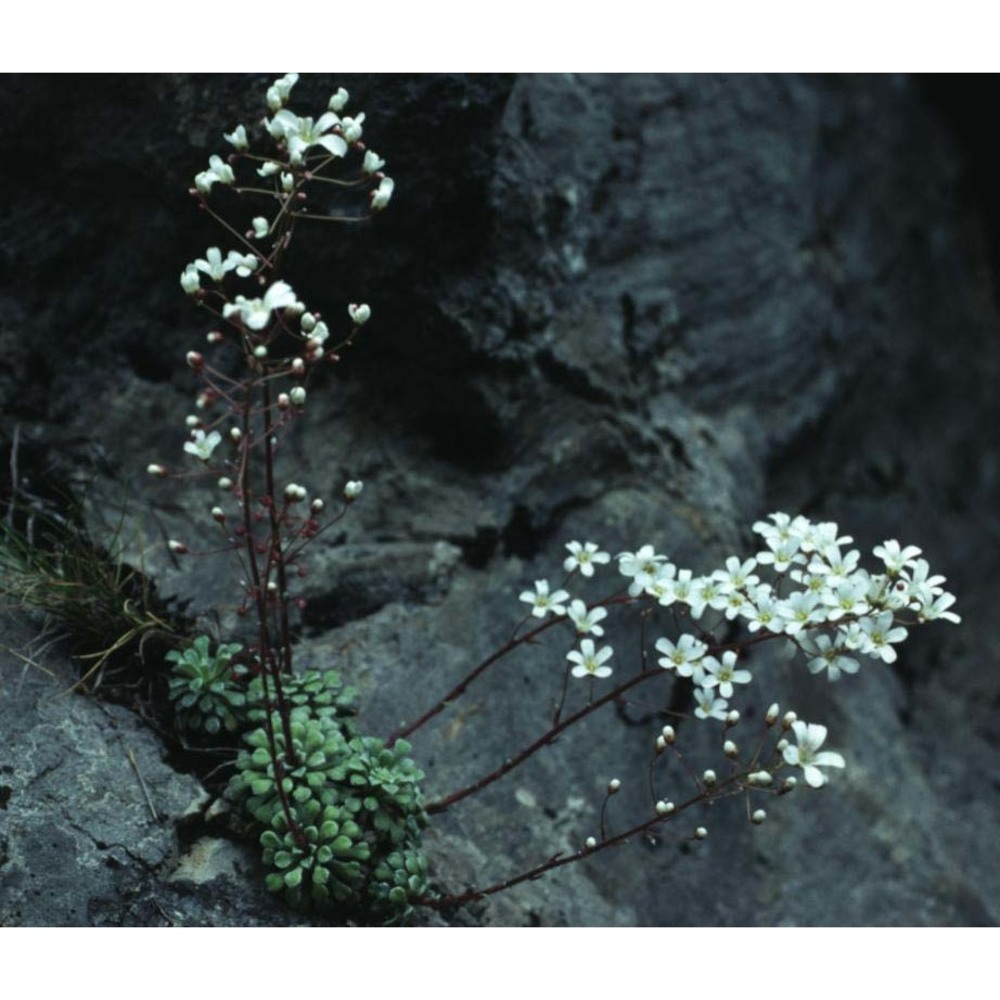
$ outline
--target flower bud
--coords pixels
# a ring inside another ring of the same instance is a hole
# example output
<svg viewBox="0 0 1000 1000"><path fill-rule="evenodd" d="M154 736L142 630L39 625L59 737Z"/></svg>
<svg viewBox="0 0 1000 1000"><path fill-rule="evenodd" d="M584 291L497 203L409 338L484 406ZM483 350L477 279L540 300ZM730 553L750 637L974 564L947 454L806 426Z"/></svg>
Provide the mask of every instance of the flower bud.
<svg viewBox="0 0 1000 1000"><path fill-rule="evenodd" d="M168 476L168 471L165 466L158 464L151 464L147 466L147 473L152 476L162 478Z"/></svg>
<svg viewBox="0 0 1000 1000"><path fill-rule="evenodd" d="M211 515L214 520L220 523L225 522L225 513L221 507L216 506L211 509Z"/></svg>
<svg viewBox="0 0 1000 1000"><path fill-rule="evenodd" d="M787 730L792 728L793 725L798 719L797 715L793 710L785 713L782 719L782 727Z"/></svg>
<svg viewBox="0 0 1000 1000"><path fill-rule="evenodd" d="M280 410L286 410L291 405L289 397L287 393L280 393L277 398L277 404Z"/></svg>
<svg viewBox="0 0 1000 1000"><path fill-rule="evenodd" d="M348 307L349 316L356 326L361 326L369 320L371 313L370 305L364 304L350 304Z"/></svg>
<svg viewBox="0 0 1000 1000"><path fill-rule="evenodd" d="M736 709L728 711L725 721L726 726L729 727L735 726L740 720L740 712Z"/></svg>
<svg viewBox="0 0 1000 1000"><path fill-rule="evenodd" d="M781 738L776 744L776 749L778 752L782 752L789 746L789 742L786 738Z"/></svg>
<svg viewBox="0 0 1000 1000"><path fill-rule="evenodd" d="M738 757L738 746L731 740L726 740L723 745L723 751L726 757L730 759L734 759Z"/></svg>
<svg viewBox="0 0 1000 1000"><path fill-rule="evenodd" d="M227 490L231 489L233 484L231 479L227 477L222 477L218 480L217 485L221 490Z"/></svg>
<svg viewBox="0 0 1000 1000"><path fill-rule="evenodd" d="M711 769L708 769L703 772L702 778L703 782L707 788L714 787L717 782L717 776L715 771Z"/></svg>
<svg viewBox="0 0 1000 1000"><path fill-rule="evenodd" d="M675 810L675 806L674 802L661 800L656 803L655 808L657 815L662 816L668 815Z"/></svg>
<svg viewBox="0 0 1000 1000"><path fill-rule="evenodd" d="M267 236L269 231L269 226L265 217L256 217L252 220L253 234L254 238L261 239Z"/></svg>
<svg viewBox="0 0 1000 1000"><path fill-rule="evenodd" d="M249 145L245 125L239 123L232 133L224 133L223 137L228 142L238 151L244 151L248 149Z"/></svg>
<svg viewBox="0 0 1000 1000"><path fill-rule="evenodd" d="M655 749L657 754L661 753L666 750L667 746L666 741L662 735L659 735L656 740Z"/></svg>
<svg viewBox="0 0 1000 1000"><path fill-rule="evenodd" d="M206 335L206 339L209 344L216 345L221 343L225 340L224 334L219 331L211 331Z"/></svg>
<svg viewBox="0 0 1000 1000"><path fill-rule="evenodd" d="M663 727L661 732L664 740L668 745L673 745L676 739L676 734L674 728L669 725Z"/></svg>
<svg viewBox="0 0 1000 1000"><path fill-rule="evenodd" d="M304 312L300 318L300 329L303 334L311 334L317 325L317 318L310 312Z"/></svg>
<svg viewBox="0 0 1000 1000"><path fill-rule="evenodd" d="M338 113L343 110L347 103L349 98L348 91L341 86L331 97L328 104L328 110Z"/></svg>
<svg viewBox="0 0 1000 1000"><path fill-rule="evenodd" d="M190 429L198 428L202 422L200 418L195 415L190 415L185 418L185 425Z"/></svg>
<svg viewBox="0 0 1000 1000"><path fill-rule="evenodd" d="M264 345L259 345L253 349L253 353L254 357L258 359L265 359L268 355L268 348Z"/></svg>
<svg viewBox="0 0 1000 1000"><path fill-rule="evenodd" d="M280 178L282 190L286 193L290 193L294 187L294 177L291 173L283 172Z"/></svg>
<svg viewBox="0 0 1000 1000"><path fill-rule="evenodd" d="M267 585L267 591L270 595L274 595L278 593L278 584L274 581L269 581Z"/></svg>
<svg viewBox="0 0 1000 1000"><path fill-rule="evenodd" d="M201 353L194 351L189 351L186 355L187 364L195 371L200 371L204 365L204 359Z"/></svg>
<svg viewBox="0 0 1000 1000"><path fill-rule="evenodd" d="M781 785L779 788L779 794L782 795L786 794L795 788L797 784L797 779L793 776L788 776L783 780Z"/></svg>
<svg viewBox="0 0 1000 1000"><path fill-rule="evenodd" d="M761 808L754 811L751 816L751 822L756 825L759 825L763 823L767 815L765 810Z"/></svg>
<svg viewBox="0 0 1000 1000"><path fill-rule="evenodd" d="M619 779L615 778L608 783L607 790L607 794L610 795L616 794L620 790L621 782Z"/></svg>
<svg viewBox="0 0 1000 1000"><path fill-rule="evenodd" d="M385 161L381 158L372 150L367 150L364 157L362 167L363 172L368 175L374 174L381 169L385 165Z"/></svg>
<svg viewBox="0 0 1000 1000"><path fill-rule="evenodd" d="M596 838L591 836L586 838L584 846L587 851L592 850L596 848L597 844Z"/></svg>
<svg viewBox="0 0 1000 1000"><path fill-rule="evenodd" d="M703 840L708 837L708 832L706 827L700 826L694 831L694 837L699 840Z"/></svg>
<svg viewBox="0 0 1000 1000"><path fill-rule="evenodd" d="M345 486L343 492L343 497L345 501L350 502L354 501L363 492L363 482L359 481L349 481Z"/></svg>
<svg viewBox="0 0 1000 1000"><path fill-rule="evenodd" d="M200 289L200 279L198 271L192 267L188 267L182 274L180 278L181 285L184 292L190 295L196 294Z"/></svg>
<svg viewBox="0 0 1000 1000"><path fill-rule="evenodd" d="M381 211L387 206L391 198L394 188L394 181L389 177L383 177L380 182L379 187L371 192L370 197L371 207L373 211Z"/></svg>
<svg viewBox="0 0 1000 1000"><path fill-rule="evenodd" d="M748 774L747 779L747 783L752 786L763 787L769 786L773 781L773 777L766 769Z"/></svg>
<svg viewBox="0 0 1000 1000"><path fill-rule="evenodd" d="M775 702L771 704L767 711L765 719L767 726L773 726L779 716L780 710L779 704Z"/></svg>
<svg viewBox="0 0 1000 1000"><path fill-rule="evenodd" d="M289 396L290 400L295 406L299 407L303 406L306 400L307 396L306 390L301 386L296 386L291 389Z"/></svg>
<svg viewBox="0 0 1000 1000"><path fill-rule="evenodd" d="M168 546L171 552L178 554L186 554L188 550L187 546L183 543L172 539L168 541Z"/></svg>
<svg viewBox="0 0 1000 1000"><path fill-rule="evenodd" d="M356 119L351 117L344 117L341 122L342 131L343 137L348 144L355 144L361 137L363 132L362 123L365 115L359 114Z"/></svg>
<svg viewBox="0 0 1000 1000"><path fill-rule="evenodd" d="M307 492L304 488L294 483L290 483L285 487L284 494L287 499L291 502L301 501L305 499Z"/></svg>
<svg viewBox="0 0 1000 1000"><path fill-rule="evenodd" d="M305 372L305 363L302 358L296 357L291 364L291 371L294 376L302 376Z"/></svg>
<svg viewBox="0 0 1000 1000"><path fill-rule="evenodd" d="M234 426L230 428L229 432L229 436L231 440L235 443L239 443L242 438L242 432L239 428Z"/></svg>

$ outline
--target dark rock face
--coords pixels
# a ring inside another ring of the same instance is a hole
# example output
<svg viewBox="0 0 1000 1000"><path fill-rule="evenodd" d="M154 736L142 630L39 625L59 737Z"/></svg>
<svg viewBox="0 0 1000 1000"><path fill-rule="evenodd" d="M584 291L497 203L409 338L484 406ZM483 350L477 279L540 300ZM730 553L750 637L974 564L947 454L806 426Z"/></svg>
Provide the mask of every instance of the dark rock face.
<svg viewBox="0 0 1000 1000"><path fill-rule="evenodd" d="M741 800L724 801L706 818L711 837L689 855L668 844L633 844L462 911L453 921L502 924L821 925L994 924L1000 916L1000 872L973 859L989 857L998 830L998 679L990 665L997 622L989 606L998 565L997 317L983 232L960 194L960 153L916 81L895 77L431 76L301 80L293 106L311 114L342 83L368 115L365 134L397 182L392 208L366 227L304 230L289 275L301 298L337 318L351 301L371 302L374 319L342 366L316 384L286 461L296 480L329 497L350 477L367 483L340 534L315 547L299 662L338 668L362 688L368 729L379 734L416 715L506 637L523 611L516 595L536 578L558 579L566 540L591 538L613 553L650 543L699 573L753 547L748 525L775 508L838 521L865 551L888 537L918 544L958 597L963 623L919 629L892 668L872 662L834 686L796 664L755 662L761 695L830 725L830 741L849 761L826 790L776 799L763 828L749 827ZM207 329L177 286L184 264L224 238L183 192L234 123L258 118L267 77L7 78L5 82L0 228L0 366L5 429L20 425L23 450L55 455L56 474L91 474L94 520L126 489L147 571L202 612L232 602L233 566L170 562L160 541L209 533L210 491L145 480L148 461L178 465L193 383L182 359ZM622 777L619 823L641 808L650 744L663 720L629 724L608 714L595 717L487 791L439 817L427 839L438 882L454 890L503 878L581 843L594 830L606 780ZM543 732L562 674L563 646L552 642L504 663L412 741L433 796L467 783ZM44 809L26 791L5 803L4 857L1 884L19 900L6 922L100 923L87 900L114 898L105 869L52 842L61 860L31 853L14 809ZM200 882L198 906L169 910L178 923L216 920L212 891L247 895L245 922L261 922L258 887L221 877ZM103 840L124 844L142 894L178 871L167 855L133 857L146 834L133 827ZM40 884L60 865L78 884L63 913L19 890L26 871ZM25 769L34 729L25 725L0 765ZM82 794L72 800L83 826L104 807ZM118 922L145 922L122 891ZM54 143L44 122L70 122Z"/></svg>

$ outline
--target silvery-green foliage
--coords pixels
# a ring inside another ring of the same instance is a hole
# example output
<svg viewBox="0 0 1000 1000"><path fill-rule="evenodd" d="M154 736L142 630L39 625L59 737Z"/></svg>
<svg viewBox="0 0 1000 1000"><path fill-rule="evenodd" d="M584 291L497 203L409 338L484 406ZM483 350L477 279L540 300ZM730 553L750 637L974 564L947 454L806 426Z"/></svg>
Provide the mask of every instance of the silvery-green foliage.
<svg viewBox="0 0 1000 1000"><path fill-rule="evenodd" d="M232 657L243 648L237 644L219 645L213 654L210 650L210 639L206 636L199 636L190 647L182 651L170 651L165 658L174 664L168 684L169 697L174 707L178 725L183 729L215 735L221 731L236 732L245 723L246 696L244 687L237 682L239 668L232 665Z"/></svg>
<svg viewBox="0 0 1000 1000"><path fill-rule="evenodd" d="M348 736L354 733L352 718L356 713L356 689L352 686L345 686L339 674L332 670L321 671L311 670L301 674L284 677L282 681L283 697L292 710L307 707L309 716L335 719L343 733ZM248 688L248 719L251 723L262 724L265 718L264 680L258 675L251 682Z"/></svg>

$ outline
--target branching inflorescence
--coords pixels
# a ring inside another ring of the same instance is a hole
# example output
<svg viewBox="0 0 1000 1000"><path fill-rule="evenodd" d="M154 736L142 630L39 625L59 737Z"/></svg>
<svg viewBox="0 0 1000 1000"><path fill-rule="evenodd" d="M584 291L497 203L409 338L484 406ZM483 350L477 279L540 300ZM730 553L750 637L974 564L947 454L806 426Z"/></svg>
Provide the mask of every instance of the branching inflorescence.
<svg viewBox="0 0 1000 1000"><path fill-rule="evenodd" d="M290 73L269 87L262 133L271 150L255 154L244 124L224 136L234 150L226 159L214 154L191 190L200 205L225 227L236 248L211 247L182 271L181 287L221 324L207 335L210 346L236 353L240 375L192 350L186 360L202 382L184 450L217 484L221 499L210 512L240 562L242 595L237 611L255 623L243 664L231 666L236 645L220 645L212 655L207 636L177 655L171 691L183 727L243 732L248 748L240 752L229 794L242 803L257 828L269 886L300 908L348 907L389 922L405 919L414 904L443 908L500 891L678 822L678 840L702 840L708 832L684 814L726 796L743 795L751 823L764 823L768 797L787 795L799 781L818 789L845 760L825 747L827 730L773 704L755 724L740 710L755 679L748 664L750 648L766 646L802 657L809 671L832 680L857 671L863 658L892 663L910 627L938 619L959 622L942 576L933 576L919 549L889 540L874 548L878 569L867 571L836 524L776 513L752 526L765 544L752 558L731 557L705 576L677 566L650 544L613 558L593 542L569 542L562 584L539 580L519 597L528 609L512 636L422 714L384 740L359 735L354 718L354 694L333 671L294 672L291 590L308 543L343 517L362 491L361 482L347 482L334 515L303 486L279 479L276 460L284 437L307 401L307 384L314 369L337 361L372 314L368 304L351 304L339 341L319 312L307 310L283 276L284 259L298 225L311 220L354 222L386 208L394 190L381 158L362 143L363 114L345 116L348 94L339 89L319 119L298 116L286 106L297 77ZM574 852L556 855L504 881L452 894L429 891L419 835L426 821L509 774L578 723L643 685L665 677L688 688L693 711L662 710L671 720L650 739L646 813L621 831L609 830L609 804L623 783L610 780L594 832ZM547 727L491 771L425 805L406 739L444 711L490 668L555 627L570 636ZM719 763L698 769L679 751L677 725L689 716L719 729ZM632 669L620 668L604 631L625 607L640 612L640 656ZM208 204L220 189L261 205L246 227L233 227ZM334 214L313 212L316 188L362 194L359 211ZM589 601L564 589L585 580L603 581L613 562L618 570L614 592ZM680 761L690 792L671 795L661 765L664 760ZM152 476L171 475L165 465L153 464ZM188 553L185 541L171 541L175 554Z"/></svg>

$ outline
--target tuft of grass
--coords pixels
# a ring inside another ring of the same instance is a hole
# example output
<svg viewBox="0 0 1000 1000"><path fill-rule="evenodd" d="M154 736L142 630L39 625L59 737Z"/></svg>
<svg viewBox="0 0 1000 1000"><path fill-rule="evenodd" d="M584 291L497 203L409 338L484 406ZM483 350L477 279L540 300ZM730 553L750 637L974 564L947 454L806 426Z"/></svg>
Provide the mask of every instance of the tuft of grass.
<svg viewBox="0 0 1000 1000"><path fill-rule="evenodd" d="M126 563L117 548L124 511L108 548L95 543L85 527L79 505L71 499L59 505L23 497L9 502L5 517L0 526L0 597L19 607L42 614L47 626L54 625L71 641L74 655L85 665L81 676L71 690L83 687L94 692L106 676L138 656L141 661L146 641L155 637L175 646L180 630L156 596L146 575Z"/></svg>

